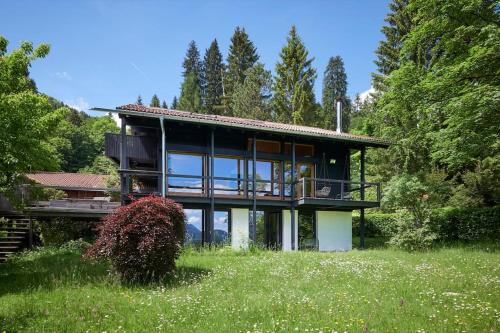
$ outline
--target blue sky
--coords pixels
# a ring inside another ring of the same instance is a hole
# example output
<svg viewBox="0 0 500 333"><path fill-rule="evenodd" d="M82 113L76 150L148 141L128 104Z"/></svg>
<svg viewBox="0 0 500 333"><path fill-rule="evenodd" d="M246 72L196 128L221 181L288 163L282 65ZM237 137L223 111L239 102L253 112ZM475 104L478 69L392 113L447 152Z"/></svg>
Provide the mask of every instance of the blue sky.
<svg viewBox="0 0 500 333"><path fill-rule="evenodd" d="M4 14L0 23L0 33L10 41L9 49L17 47L22 40L32 41L36 44L43 42L51 43L51 52L47 58L34 62L31 73L40 91L84 110L94 106L112 107L135 101L139 93L148 104L153 93L170 103L174 95L178 95L181 81L181 64L190 40L196 40L202 54L214 38L218 40L222 53L226 59L230 38L236 26L244 26L256 46L262 62L273 72L291 25L295 24L311 56L315 58L313 65L317 70L318 76L315 86L316 97L320 101L322 76L329 57L339 55L343 57L349 81L349 94L353 96L370 88L370 73L374 71L374 50L382 36L380 29L387 11L388 0L340 1L144 1L16 1L1 1L0 8Z"/></svg>

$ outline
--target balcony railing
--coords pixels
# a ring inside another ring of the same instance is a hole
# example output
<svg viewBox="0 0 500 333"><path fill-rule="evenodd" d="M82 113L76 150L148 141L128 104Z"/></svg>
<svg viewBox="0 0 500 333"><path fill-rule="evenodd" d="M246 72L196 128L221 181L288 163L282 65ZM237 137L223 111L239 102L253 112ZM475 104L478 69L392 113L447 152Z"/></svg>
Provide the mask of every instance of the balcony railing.
<svg viewBox="0 0 500 333"><path fill-rule="evenodd" d="M295 193L296 199L325 199L334 200L357 201L380 202L381 196L381 189L379 183L361 182L343 180L327 179L305 177L297 181L295 185Z"/></svg>
<svg viewBox="0 0 500 333"><path fill-rule="evenodd" d="M306 199L322 199L352 201L380 202L381 195L380 184L376 183L329 179L314 178L304 177L293 183L295 191L294 196L295 200ZM167 195L178 196L190 196L211 197L211 176L173 174L167 174ZM253 199L253 181L249 178L225 177L214 176L214 197L231 197L245 199ZM130 176L132 180L129 194L135 195L160 194L161 173L156 171L127 170L121 172ZM283 199L290 200L291 196L292 183L257 179L255 181L257 199Z"/></svg>

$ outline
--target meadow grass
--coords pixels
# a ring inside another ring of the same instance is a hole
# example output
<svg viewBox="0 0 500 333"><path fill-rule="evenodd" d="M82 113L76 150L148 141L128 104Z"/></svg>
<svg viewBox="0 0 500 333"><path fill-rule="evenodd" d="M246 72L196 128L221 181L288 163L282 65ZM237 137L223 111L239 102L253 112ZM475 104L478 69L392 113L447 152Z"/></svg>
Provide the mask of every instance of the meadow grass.
<svg viewBox="0 0 500 333"><path fill-rule="evenodd" d="M144 286L121 284L106 263L93 264L83 261L79 253L68 250L45 249L28 253L0 267L0 332L151 332L156 331L179 332L456 332L495 332L500 323L500 252L489 250L484 245L480 247L461 247L439 249L424 253L410 253L389 249L375 249L342 253L299 252L295 253L260 251L237 253L226 248L200 251L188 250L180 257L176 274L163 282Z"/></svg>

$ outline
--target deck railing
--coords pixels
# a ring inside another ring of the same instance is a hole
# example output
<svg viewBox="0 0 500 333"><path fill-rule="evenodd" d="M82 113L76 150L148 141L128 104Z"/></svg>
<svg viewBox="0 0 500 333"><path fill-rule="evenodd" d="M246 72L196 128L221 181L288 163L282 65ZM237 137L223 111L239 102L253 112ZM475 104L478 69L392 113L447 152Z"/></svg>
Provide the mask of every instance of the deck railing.
<svg viewBox="0 0 500 333"><path fill-rule="evenodd" d="M362 182L341 180L305 177L298 180L295 185L295 191L296 199L323 199L336 200L357 201L380 202L381 196L381 192L380 183Z"/></svg>
<svg viewBox="0 0 500 333"><path fill-rule="evenodd" d="M292 186L295 190L294 198L298 200L303 199L321 199L380 202L381 192L379 183L361 182L342 180L304 177L293 183L258 179L255 180L256 194L257 199L290 199ZM166 178L167 188L167 195L179 195L207 197L211 197L211 176L176 174L167 174ZM253 182L251 178L226 177L214 176L214 195L220 197L227 196L245 199L253 199ZM135 195L160 194L161 173L157 171L145 171L136 170L132 171L123 171L122 174L129 174L133 180L130 187L130 194Z"/></svg>

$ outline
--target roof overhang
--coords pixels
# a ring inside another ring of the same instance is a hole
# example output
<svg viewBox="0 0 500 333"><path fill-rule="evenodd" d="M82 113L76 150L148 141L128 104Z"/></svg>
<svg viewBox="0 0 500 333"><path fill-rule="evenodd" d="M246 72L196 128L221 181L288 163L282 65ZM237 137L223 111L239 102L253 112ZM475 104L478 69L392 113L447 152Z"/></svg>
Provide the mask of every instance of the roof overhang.
<svg viewBox="0 0 500 333"><path fill-rule="evenodd" d="M131 116L162 119L194 124L212 126L232 128L255 131L260 132L264 132L281 135L287 135L299 137L310 138L340 142L353 143L362 146L380 148L387 148L390 146L390 142L380 141L376 142L369 140L364 140L361 138L355 138L346 136L332 137L314 133L307 133L281 129L277 130L272 128L262 127L250 124L241 125L233 123L222 123L218 121L207 119L202 120L184 117L168 114L162 114L142 112L114 108L106 108L94 107L89 110L110 113L116 113Z"/></svg>

